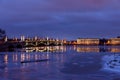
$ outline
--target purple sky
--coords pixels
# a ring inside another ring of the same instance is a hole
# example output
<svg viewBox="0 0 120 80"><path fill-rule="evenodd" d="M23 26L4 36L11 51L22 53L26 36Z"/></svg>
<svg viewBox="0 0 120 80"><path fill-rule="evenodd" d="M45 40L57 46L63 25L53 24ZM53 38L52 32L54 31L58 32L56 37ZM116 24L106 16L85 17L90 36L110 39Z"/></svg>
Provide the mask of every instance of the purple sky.
<svg viewBox="0 0 120 80"><path fill-rule="evenodd" d="M54 37L71 39L75 39L79 37L96 37L100 38L105 37L115 37L119 35L120 35L120 0L0 0L0 28L5 29L9 37L24 35L24 34L28 36L33 36L33 35Z"/></svg>

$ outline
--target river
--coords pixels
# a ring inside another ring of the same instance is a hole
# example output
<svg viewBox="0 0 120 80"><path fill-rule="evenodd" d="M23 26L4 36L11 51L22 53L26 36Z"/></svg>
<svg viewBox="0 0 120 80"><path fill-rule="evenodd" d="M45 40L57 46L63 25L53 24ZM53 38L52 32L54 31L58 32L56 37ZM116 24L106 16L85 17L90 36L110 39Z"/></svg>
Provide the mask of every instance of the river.
<svg viewBox="0 0 120 80"><path fill-rule="evenodd" d="M120 80L120 66L119 64L120 62L117 63L117 68L112 66L112 68L108 63L109 61L113 61L111 60L117 58L120 60L119 55L120 57L120 47L118 46L75 46L56 46L52 47L45 47L37 48L39 47L33 48L25 48L21 50L17 50L13 52L0 52L0 80ZM44 62L44 59L48 59L46 60Z"/></svg>

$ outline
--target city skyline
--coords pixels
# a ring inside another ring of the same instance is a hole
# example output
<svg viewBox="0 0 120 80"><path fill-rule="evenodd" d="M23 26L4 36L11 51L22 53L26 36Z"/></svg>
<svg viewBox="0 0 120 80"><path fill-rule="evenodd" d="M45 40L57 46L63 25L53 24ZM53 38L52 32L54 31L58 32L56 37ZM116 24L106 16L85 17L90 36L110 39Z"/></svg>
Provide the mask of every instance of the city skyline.
<svg viewBox="0 0 120 80"><path fill-rule="evenodd" d="M71 39L76 39L80 37L84 38L86 37L91 38L104 38L115 37L120 35L119 31L120 29L120 22L119 24L120 18L120 11L119 0L84 0L59 0L61 1L55 0L50 0L52 1L46 0L21 0L13 1L15 0L8 1L10 0L3 0L5 1L0 1L0 13L1 17L0 18L0 28L4 29L7 33L8 36L12 37L16 36L18 37L22 35L29 36L35 36L33 35L44 37L62 38L63 40L64 38Z"/></svg>

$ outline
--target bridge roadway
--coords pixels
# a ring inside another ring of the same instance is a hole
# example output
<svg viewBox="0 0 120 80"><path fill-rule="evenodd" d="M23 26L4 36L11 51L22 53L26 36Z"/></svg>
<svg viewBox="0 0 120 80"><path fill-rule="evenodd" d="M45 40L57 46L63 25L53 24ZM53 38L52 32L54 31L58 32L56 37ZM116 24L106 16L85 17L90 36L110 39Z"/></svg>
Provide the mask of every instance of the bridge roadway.
<svg viewBox="0 0 120 80"><path fill-rule="evenodd" d="M44 46L54 46L63 45L63 41L47 41L43 40L45 41L11 41L5 42L5 45L8 47L18 48L25 47L31 47Z"/></svg>
<svg viewBox="0 0 120 80"><path fill-rule="evenodd" d="M61 41L25 41L25 46L50 46L59 45L63 45L63 42Z"/></svg>

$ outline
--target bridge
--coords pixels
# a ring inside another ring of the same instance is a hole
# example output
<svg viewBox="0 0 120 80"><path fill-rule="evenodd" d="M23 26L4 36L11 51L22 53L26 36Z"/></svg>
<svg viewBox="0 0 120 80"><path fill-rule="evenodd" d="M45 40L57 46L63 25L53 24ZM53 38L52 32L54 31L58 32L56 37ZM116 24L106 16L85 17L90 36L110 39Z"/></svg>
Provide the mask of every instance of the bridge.
<svg viewBox="0 0 120 80"><path fill-rule="evenodd" d="M46 46L55 46L64 45L63 41L61 40L56 40L58 41L52 40L40 40L42 41L38 40L26 40L24 41L9 41L5 42L5 46L9 48L16 48L29 47L33 47Z"/></svg>
<svg viewBox="0 0 120 80"><path fill-rule="evenodd" d="M63 45L63 41L62 40L54 41L50 40L52 41L48 40L38 41L40 40L36 41L25 41L25 46L29 47L30 46L34 47L39 46L54 46Z"/></svg>

